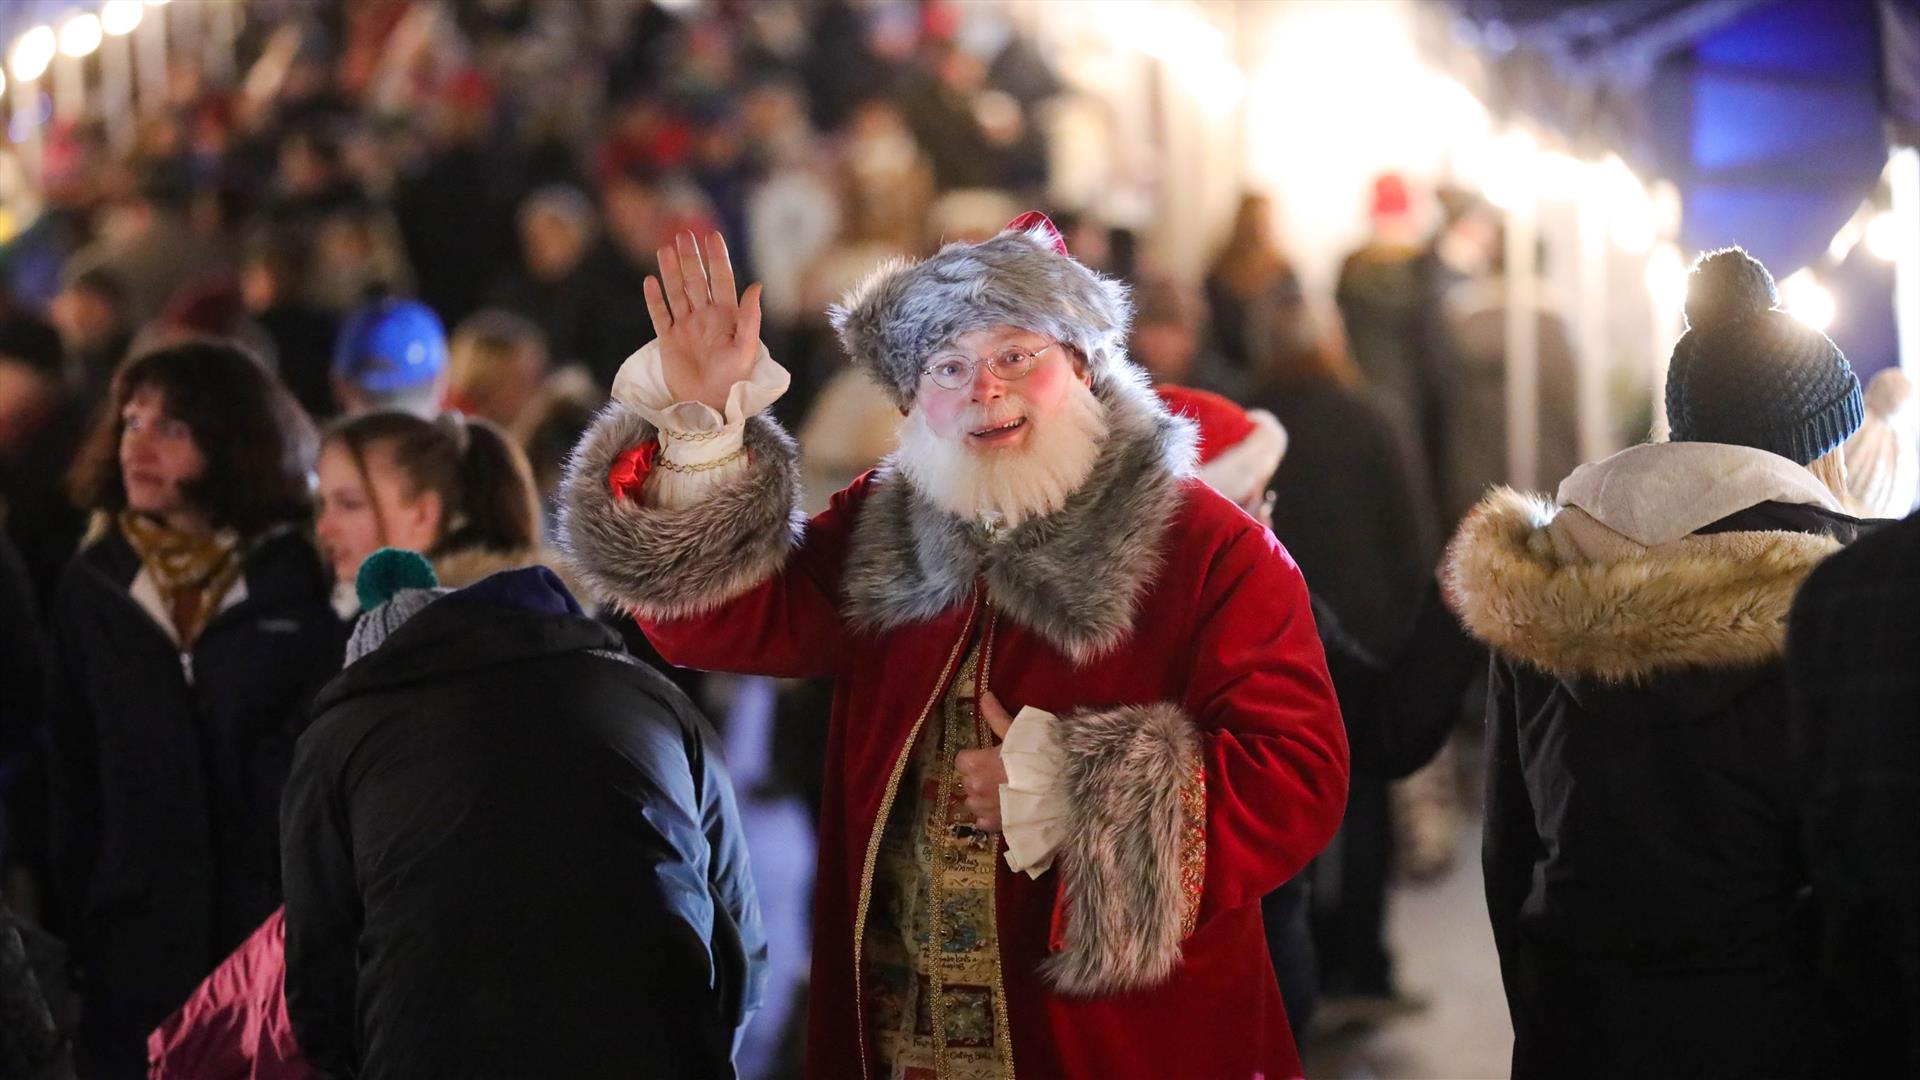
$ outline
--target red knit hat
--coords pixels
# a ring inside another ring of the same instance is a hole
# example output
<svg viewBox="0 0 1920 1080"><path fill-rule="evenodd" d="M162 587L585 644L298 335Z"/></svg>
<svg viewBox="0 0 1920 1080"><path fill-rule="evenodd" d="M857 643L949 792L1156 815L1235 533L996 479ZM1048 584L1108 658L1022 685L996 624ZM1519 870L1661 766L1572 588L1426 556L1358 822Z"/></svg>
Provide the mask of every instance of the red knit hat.
<svg viewBox="0 0 1920 1080"><path fill-rule="evenodd" d="M1406 215L1412 209L1408 189L1404 179L1396 173L1385 173L1376 178L1372 185L1370 214L1375 217L1394 217Z"/></svg>
<svg viewBox="0 0 1920 1080"><path fill-rule="evenodd" d="M1254 505L1262 497L1285 452L1288 436L1276 417L1264 410L1247 410L1221 395L1210 392L1162 384L1155 389L1170 411L1193 420L1199 428L1200 477L1222 494L1242 506Z"/></svg>

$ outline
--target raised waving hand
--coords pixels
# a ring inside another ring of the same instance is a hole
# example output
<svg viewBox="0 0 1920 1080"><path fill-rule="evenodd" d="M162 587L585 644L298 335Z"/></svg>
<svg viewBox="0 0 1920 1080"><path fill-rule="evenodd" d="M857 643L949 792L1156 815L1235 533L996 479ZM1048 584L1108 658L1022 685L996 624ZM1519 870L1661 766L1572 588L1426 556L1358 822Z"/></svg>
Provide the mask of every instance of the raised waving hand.
<svg viewBox="0 0 1920 1080"><path fill-rule="evenodd" d="M660 278L647 277L642 288L660 347L663 374L674 401L699 401L723 413L730 387L750 376L760 348L758 335L761 326L760 285L755 282L739 295L724 237L712 230L698 244L691 232L677 234L672 245L658 250Z"/></svg>

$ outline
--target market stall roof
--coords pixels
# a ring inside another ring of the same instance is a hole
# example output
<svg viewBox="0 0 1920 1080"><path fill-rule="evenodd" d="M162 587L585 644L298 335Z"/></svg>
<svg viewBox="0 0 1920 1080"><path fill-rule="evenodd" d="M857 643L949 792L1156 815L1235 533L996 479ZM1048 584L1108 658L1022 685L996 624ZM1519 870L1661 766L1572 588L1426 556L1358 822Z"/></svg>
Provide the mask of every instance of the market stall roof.
<svg viewBox="0 0 1920 1080"><path fill-rule="evenodd" d="M1920 122L1920 0L1574 0L1550 5L1531 0L1453 0L1457 31L1490 61L1494 107L1530 114L1576 142L1598 140L1646 173L1672 179L1683 195L1682 244L1695 249L1741 241L1771 266L1798 267L1814 260L1878 181L1891 139L1911 142Z"/></svg>

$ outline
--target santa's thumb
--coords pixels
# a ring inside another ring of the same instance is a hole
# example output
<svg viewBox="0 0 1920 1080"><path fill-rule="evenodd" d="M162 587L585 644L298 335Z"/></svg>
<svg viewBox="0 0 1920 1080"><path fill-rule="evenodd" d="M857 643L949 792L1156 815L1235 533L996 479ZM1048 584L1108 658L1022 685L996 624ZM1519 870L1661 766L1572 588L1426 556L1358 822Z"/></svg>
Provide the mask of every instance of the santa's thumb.
<svg viewBox="0 0 1920 1080"><path fill-rule="evenodd" d="M984 694L981 699L981 711L996 739L1003 741L1014 720L990 691Z"/></svg>

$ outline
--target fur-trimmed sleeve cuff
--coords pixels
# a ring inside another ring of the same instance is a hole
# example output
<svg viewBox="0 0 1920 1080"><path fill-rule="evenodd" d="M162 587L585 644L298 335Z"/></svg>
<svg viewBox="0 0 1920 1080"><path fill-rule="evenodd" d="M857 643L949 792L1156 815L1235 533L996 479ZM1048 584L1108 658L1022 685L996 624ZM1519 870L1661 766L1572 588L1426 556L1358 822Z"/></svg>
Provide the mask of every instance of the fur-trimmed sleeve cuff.
<svg viewBox="0 0 1920 1080"><path fill-rule="evenodd" d="M1180 961L1182 943L1195 927L1205 869L1205 776L1200 731L1186 714L1171 703L1080 711L1055 718L1054 737L1060 753L1060 780L1067 792L1068 824L1058 860L1061 878L1053 955L1043 965L1044 976L1060 993L1085 996L1113 993L1153 985L1170 976Z"/></svg>
<svg viewBox="0 0 1920 1080"><path fill-rule="evenodd" d="M755 415L746 422L745 446L750 464L743 475L715 487L699 505L678 509L648 506L615 493L607 479L617 460L631 448L658 439L656 429L631 409L617 403L606 406L572 454L561 489L559 534L572 569L596 597L648 619L665 620L704 614L754 588L779 570L804 528L797 451L790 437L770 418Z"/></svg>

